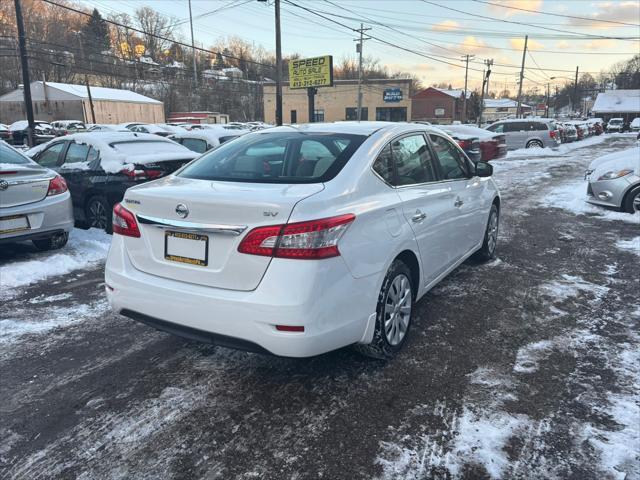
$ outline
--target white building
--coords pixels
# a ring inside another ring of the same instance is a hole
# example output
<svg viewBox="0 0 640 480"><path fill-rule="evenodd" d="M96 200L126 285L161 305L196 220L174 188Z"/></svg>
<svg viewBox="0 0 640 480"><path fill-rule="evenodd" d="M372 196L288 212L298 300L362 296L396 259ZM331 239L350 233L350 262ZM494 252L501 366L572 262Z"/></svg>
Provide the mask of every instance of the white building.
<svg viewBox="0 0 640 480"><path fill-rule="evenodd" d="M484 99L483 119L488 122L492 122L506 118L516 118L517 112L517 100L508 99ZM522 113L526 116L531 112L531 107L525 104L521 104Z"/></svg>
<svg viewBox="0 0 640 480"><path fill-rule="evenodd" d="M630 122L635 118L640 116L640 89L629 90L609 90L602 93L599 93L592 108L592 111L595 117L600 117L607 121L612 118L623 118L626 123Z"/></svg>

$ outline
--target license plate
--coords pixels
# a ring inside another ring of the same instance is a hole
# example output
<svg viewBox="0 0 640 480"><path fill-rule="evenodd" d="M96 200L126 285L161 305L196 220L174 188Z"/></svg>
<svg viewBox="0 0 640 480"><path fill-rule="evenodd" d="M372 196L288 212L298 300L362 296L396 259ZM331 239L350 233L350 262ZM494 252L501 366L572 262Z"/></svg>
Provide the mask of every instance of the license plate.
<svg viewBox="0 0 640 480"><path fill-rule="evenodd" d="M30 228L29 222L27 217L23 215L13 215L15 216L4 217L0 218L0 234L11 233L26 230Z"/></svg>
<svg viewBox="0 0 640 480"><path fill-rule="evenodd" d="M209 236L183 232L165 231L165 259L171 261L200 266L207 266L208 262L208 248Z"/></svg>

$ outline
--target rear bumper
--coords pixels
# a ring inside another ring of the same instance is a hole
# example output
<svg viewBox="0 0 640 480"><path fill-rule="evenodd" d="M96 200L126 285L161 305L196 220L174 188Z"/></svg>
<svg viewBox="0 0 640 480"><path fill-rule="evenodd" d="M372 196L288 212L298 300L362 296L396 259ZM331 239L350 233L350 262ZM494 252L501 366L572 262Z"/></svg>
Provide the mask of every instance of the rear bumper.
<svg viewBox="0 0 640 480"><path fill-rule="evenodd" d="M114 235L105 271L108 299L113 310L159 329L185 337L243 350L260 351L286 357L310 357L362 341L370 317L375 314L378 284L378 274L354 280L341 257L316 261L277 259L273 260L258 287L252 291L234 291L186 283L141 272L133 267L124 248L121 235ZM275 325L304 326L304 332L285 332L276 330Z"/></svg>
<svg viewBox="0 0 640 480"><path fill-rule="evenodd" d="M20 206L4 208L0 208L0 217L5 217L17 215L25 215L28 217L30 228L26 230L4 234L0 234L0 243L4 243L42 238L63 232L70 232L74 225L74 221L71 201L69 191L62 194L48 197L40 201Z"/></svg>

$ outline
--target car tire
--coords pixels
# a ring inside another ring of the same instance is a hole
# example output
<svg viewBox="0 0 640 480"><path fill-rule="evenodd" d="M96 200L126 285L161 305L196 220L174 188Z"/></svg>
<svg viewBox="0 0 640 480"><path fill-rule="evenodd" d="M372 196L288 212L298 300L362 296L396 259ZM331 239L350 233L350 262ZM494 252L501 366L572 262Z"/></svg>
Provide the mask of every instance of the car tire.
<svg viewBox="0 0 640 480"><path fill-rule="evenodd" d="M375 328L372 341L366 345L359 344L355 346L356 350L367 356L384 360L392 358L402 347L408 335L411 324L411 317L414 298L415 298L411 272L405 263L396 258L390 267L384 279L379 295L376 310Z"/></svg>
<svg viewBox="0 0 640 480"><path fill-rule="evenodd" d="M103 229L106 233L111 234L112 232L112 209L104 196L93 196L86 202L85 213L86 223L89 228L96 228Z"/></svg>
<svg viewBox="0 0 640 480"><path fill-rule="evenodd" d="M628 213L632 214L640 210L640 185L634 188L626 194L622 207L622 210Z"/></svg>
<svg viewBox="0 0 640 480"><path fill-rule="evenodd" d="M495 258L499 228L499 210L496 204L494 203L491 208L488 219L482 246L474 255L474 258L480 261L488 261Z"/></svg>
<svg viewBox="0 0 640 480"><path fill-rule="evenodd" d="M32 242L37 249L42 251L55 250L59 249L63 247L67 244L69 234L68 232L64 232L52 236L47 238L32 240Z"/></svg>
<svg viewBox="0 0 640 480"><path fill-rule="evenodd" d="M539 140L529 140L531 141L527 142L526 147L527 149L532 148L543 148L543 143Z"/></svg>

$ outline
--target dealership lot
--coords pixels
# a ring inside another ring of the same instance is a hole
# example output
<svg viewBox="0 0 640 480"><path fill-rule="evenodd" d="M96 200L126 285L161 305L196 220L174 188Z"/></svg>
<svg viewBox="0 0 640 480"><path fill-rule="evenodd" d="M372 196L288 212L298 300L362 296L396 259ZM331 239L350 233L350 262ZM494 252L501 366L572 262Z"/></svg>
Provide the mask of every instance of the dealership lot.
<svg viewBox="0 0 640 480"><path fill-rule="evenodd" d="M514 152L506 159L494 162L495 179L501 189L503 213L497 259L485 265L465 264L417 303L412 334L401 354L387 364L367 359L347 349L305 360L291 360L232 351L184 341L111 314L105 302L102 264L111 238L99 231L74 231L67 248L52 254L37 253L28 245L2 249L0 261L3 288L0 294L0 365L2 405L0 409L0 478L157 478L161 476L219 478L498 478L640 478L638 370L640 307L637 272L640 250L639 217L587 206L578 197L587 189L581 175L593 158L632 146L634 136L595 137L554 151Z"/></svg>

